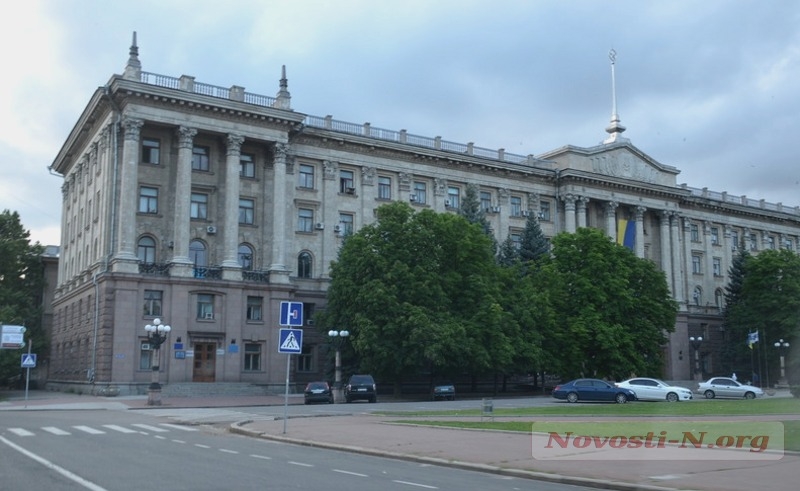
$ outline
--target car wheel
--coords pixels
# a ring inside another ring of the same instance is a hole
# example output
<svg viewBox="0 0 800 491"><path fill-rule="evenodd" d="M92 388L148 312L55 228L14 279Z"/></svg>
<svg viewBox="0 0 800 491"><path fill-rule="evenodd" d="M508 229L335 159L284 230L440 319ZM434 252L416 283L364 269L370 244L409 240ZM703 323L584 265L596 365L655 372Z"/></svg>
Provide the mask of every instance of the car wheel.
<svg viewBox="0 0 800 491"><path fill-rule="evenodd" d="M378 397L374 396L370 399L370 403L375 403L377 402L377 398Z"/></svg>
<svg viewBox="0 0 800 491"><path fill-rule="evenodd" d="M566 400L571 403L574 403L578 401L578 394L573 392L571 392L567 394Z"/></svg>
<svg viewBox="0 0 800 491"><path fill-rule="evenodd" d="M704 393L704 397L707 399L714 399L715 397L715 393L711 390L706 390Z"/></svg>
<svg viewBox="0 0 800 491"><path fill-rule="evenodd" d="M622 393L620 393L616 395L615 399L616 403L621 404L627 403L628 401L628 399L626 395Z"/></svg>
<svg viewBox="0 0 800 491"><path fill-rule="evenodd" d="M678 395L676 394L677 393L671 392L667 394L666 399L669 402L677 402L679 399Z"/></svg>
<svg viewBox="0 0 800 491"><path fill-rule="evenodd" d="M752 392L748 392L744 394L745 399L751 400L756 398L756 395Z"/></svg>

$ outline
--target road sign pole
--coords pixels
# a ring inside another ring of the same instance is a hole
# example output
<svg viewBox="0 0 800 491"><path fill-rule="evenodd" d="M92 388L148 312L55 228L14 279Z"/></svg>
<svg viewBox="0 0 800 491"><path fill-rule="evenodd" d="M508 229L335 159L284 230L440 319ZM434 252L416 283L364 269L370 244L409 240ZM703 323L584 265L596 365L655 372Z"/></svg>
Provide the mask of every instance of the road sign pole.
<svg viewBox="0 0 800 491"><path fill-rule="evenodd" d="M291 354L287 354L286 372L285 387L284 417L283 422L283 434L286 434L288 415L288 403L290 371L290 362Z"/></svg>
<svg viewBox="0 0 800 491"><path fill-rule="evenodd" d="M30 371L30 367L29 367L27 368L26 369L26 373L25 396L25 403L24 407L27 408L28 394L29 387ZM30 357L32 350L32 339L29 339L28 344L28 354Z"/></svg>

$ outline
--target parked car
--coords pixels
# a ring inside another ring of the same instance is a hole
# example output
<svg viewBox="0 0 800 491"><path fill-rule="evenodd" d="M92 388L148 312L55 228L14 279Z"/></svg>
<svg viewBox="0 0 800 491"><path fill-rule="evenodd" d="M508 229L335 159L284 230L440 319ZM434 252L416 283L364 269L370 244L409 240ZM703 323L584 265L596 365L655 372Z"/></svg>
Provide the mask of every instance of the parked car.
<svg viewBox="0 0 800 491"><path fill-rule="evenodd" d="M309 404L317 402L332 404L334 403L334 396L331 388L327 381L314 381L307 384L304 390L304 403Z"/></svg>
<svg viewBox="0 0 800 491"><path fill-rule="evenodd" d="M439 399L446 400L455 400L455 395L456 393L454 384L440 384L434 386L432 394L432 398L434 401Z"/></svg>
<svg viewBox="0 0 800 491"><path fill-rule="evenodd" d="M672 386L661 380L652 378L636 377L615 384L616 386L630 389L634 391L638 400L663 401L674 402L692 400L693 396L692 391L688 388L677 386Z"/></svg>
<svg viewBox="0 0 800 491"><path fill-rule="evenodd" d="M697 392L704 395L706 399L721 398L738 398L753 399L764 396L763 390L757 387L741 383L729 377L713 377L708 380L698 384Z"/></svg>
<svg viewBox="0 0 800 491"><path fill-rule="evenodd" d="M597 379L577 379L566 383L557 385L551 393L554 398L573 403L580 401L604 401L620 403L620 404L638 400L636 394L633 390L616 386L605 381Z"/></svg>
<svg viewBox="0 0 800 491"><path fill-rule="evenodd" d="M360 375L352 375L349 380L344 389L344 393L346 402L349 403L356 400L366 400L372 403L377 402L377 390L375 382L371 375L362 374Z"/></svg>

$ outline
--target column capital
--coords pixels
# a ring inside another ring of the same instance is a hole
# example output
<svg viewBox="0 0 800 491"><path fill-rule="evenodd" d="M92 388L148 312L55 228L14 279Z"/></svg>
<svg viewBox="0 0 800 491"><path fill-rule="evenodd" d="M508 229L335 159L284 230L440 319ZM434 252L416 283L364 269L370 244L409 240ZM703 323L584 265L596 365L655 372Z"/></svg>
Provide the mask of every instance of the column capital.
<svg viewBox="0 0 800 491"><path fill-rule="evenodd" d="M176 131L176 134L178 138L178 144L179 148L192 148L193 144L193 140L196 135L198 131L196 129L184 126L180 126Z"/></svg>
<svg viewBox="0 0 800 491"><path fill-rule="evenodd" d="M131 118L126 118L123 120L124 134L124 140L139 141L140 137L140 131L145 121L139 119Z"/></svg>
<svg viewBox="0 0 800 491"><path fill-rule="evenodd" d="M245 139L243 136L236 134L227 134L227 156L239 156L241 152L241 147Z"/></svg>

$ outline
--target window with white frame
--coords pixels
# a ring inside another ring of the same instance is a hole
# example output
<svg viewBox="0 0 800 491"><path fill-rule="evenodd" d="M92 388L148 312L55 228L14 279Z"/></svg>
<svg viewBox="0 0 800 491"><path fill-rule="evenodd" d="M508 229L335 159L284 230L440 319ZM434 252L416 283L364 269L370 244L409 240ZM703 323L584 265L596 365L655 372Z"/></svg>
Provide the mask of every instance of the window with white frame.
<svg viewBox="0 0 800 491"><path fill-rule="evenodd" d="M540 221L551 221L551 206L550 201L540 201L539 206L539 217L538 215Z"/></svg>
<svg viewBox="0 0 800 491"><path fill-rule="evenodd" d="M253 154L242 153L240 156L240 177L247 178L255 178L255 158Z"/></svg>
<svg viewBox="0 0 800 491"><path fill-rule="evenodd" d="M721 258L716 257L712 258L713 275L717 277L722 276L721 259Z"/></svg>
<svg viewBox="0 0 800 491"><path fill-rule="evenodd" d="M767 247L772 250L775 250L776 248L775 240L774 236L768 236L767 239Z"/></svg>
<svg viewBox="0 0 800 491"><path fill-rule="evenodd" d="M239 224L246 224L250 225L254 224L254 214L255 204L253 199L240 198L239 203Z"/></svg>
<svg viewBox="0 0 800 491"><path fill-rule="evenodd" d="M517 217L522 216L522 198L518 196L510 196L510 215Z"/></svg>
<svg viewBox="0 0 800 491"><path fill-rule="evenodd" d="M392 197L392 189L391 191L392 182L390 177L382 176L378 176L378 199L386 200L390 200Z"/></svg>
<svg viewBox="0 0 800 491"><path fill-rule="evenodd" d="M711 227L710 231L711 239L711 244L717 246L720 244L719 235L719 229L716 227Z"/></svg>
<svg viewBox="0 0 800 491"><path fill-rule="evenodd" d="M741 246L739 233L736 231L732 231L731 234L731 249L735 251L736 250L738 250Z"/></svg>
<svg viewBox="0 0 800 491"><path fill-rule="evenodd" d="M460 188L453 186L449 186L447 190L447 199L446 206L449 208L460 208Z"/></svg>
<svg viewBox="0 0 800 491"><path fill-rule="evenodd" d="M481 211L482 210L485 212L491 211L492 201L492 197L490 192L484 191L480 191L479 195Z"/></svg>
<svg viewBox="0 0 800 491"><path fill-rule="evenodd" d="M156 261L156 244L154 238L147 236L142 236L137 243L137 257L141 263L150 264L154 264Z"/></svg>
<svg viewBox="0 0 800 491"><path fill-rule="evenodd" d="M139 213L152 214L156 214L158 211L158 189L153 187L141 186L139 192Z"/></svg>
<svg viewBox="0 0 800 491"><path fill-rule="evenodd" d="M339 171L340 179L340 193L350 194L354 194L355 190L354 175L353 171L343 169Z"/></svg>
<svg viewBox="0 0 800 491"><path fill-rule="evenodd" d="M247 296L246 316L246 320L251 321L262 321L262 313L263 297L259 296Z"/></svg>
<svg viewBox="0 0 800 491"><path fill-rule="evenodd" d="M262 349L262 343L245 342L244 347L244 362L243 371L261 371Z"/></svg>
<svg viewBox="0 0 800 491"><path fill-rule="evenodd" d="M314 189L314 166L307 164L299 164L298 187L306 189Z"/></svg>
<svg viewBox="0 0 800 491"><path fill-rule="evenodd" d="M414 184L414 191L413 193L415 198L414 201L420 204L427 204L427 186L425 182L415 181Z"/></svg>
<svg viewBox="0 0 800 491"><path fill-rule="evenodd" d="M750 237L750 251L757 251L758 249L758 241L757 234L751 232Z"/></svg>
<svg viewBox="0 0 800 491"><path fill-rule="evenodd" d="M214 294L197 294L197 318L203 320L214 320Z"/></svg>
<svg viewBox="0 0 800 491"><path fill-rule="evenodd" d="M144 316L149 317L158 317L163 315L162 313L163 291L159 290L144 290Z"/></svg>
<svg viewBox="0 0 800 491"><path fill-rule="evenodd" d="M695 274L701 274L702 272L702 257L699 255L694 254L696 255L692 255L692 273Z"/></svg>
<svg viewBox="0 0 800 491"><path fill-rule="evenodd" d="M148 341L140 341L139 360L139 370L148 370L152 369L152 348Z"/></svg>
<svg viewBox="0 0 800 491"><path fill-rule="evenodd" d="M784 246L787 250L793 251L794 249L794 243L792 239L787 238L785 241Z"/></svg>
<svg viewBox="0 0 800 491"><path fill-rule="evenodd" d="M298 211L298 226L297 230L300 232L312 232L314 224L313 221L314 214L313 210L305 208L299 208Z"/></svg>
<svg viewBox="0 0 800 491"><path fill-rule="evenodd" d="M690 240L693 242L698 242L700 241L699 234L699 229L698 225L693 223L694 224L690 224Z"/></svg>
<svg viewBox="0 0 800 491"><path fill-rule="evenodd" d="M189 258L192 263L196 267L207 267L207 255L206 246L204 242L198 239L195 239L190 242L189 247Z"/></svg>
<svg viewBox="0 0 800 491"><path fill-rule="evenodd" d="M202 146L194 146L192 152L192 170L199 171L208 172L210 169L209 161L209 157L210 151L208 147Z"/></svg>
<svg viewBox="0 0 800 491"><path fill-rule="evenodd" d="M194 219L207 219L208 205L208 195L201 193L191 193L190 204L190 217Z"/></svg>
<svg viewBox="0 0 800 491"><path fill-rule="evenodd" d="M298 256L297 263L297 276L300 278L311 278L312 274L312 257L310 253L306 251L302 251Z"/></svg>
<svg viewBox="0 0 800 491"><path fill-rule="evenodd" d="M339 218L339 225L340 229L339 233L342 235L352 235L354 232L354 215L347 213L340 213Z"/></svg>
<svg viewBox="0 0 800 491"><path fill-rule="evenodd" d="M238 262L242 269L248 271L253 270L253 248L246 244L240 244L238 248L237 255Z"/></svg>
<svg viewBox="0 0 800 491"><path fill-rule="evenodd" d="M142 138L142 162L146 164L151 164L156 165L160 164L160 140L149 138Z"/></svg>

